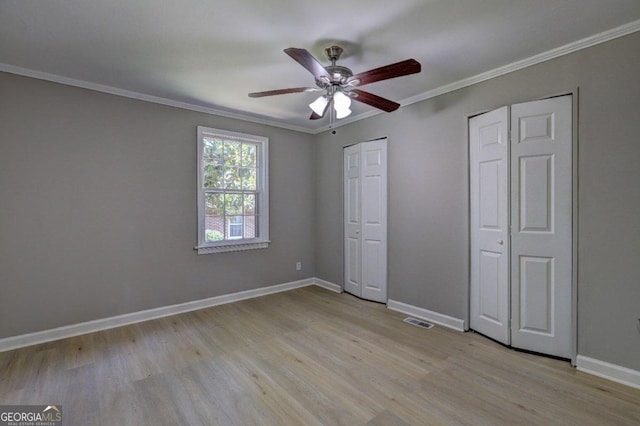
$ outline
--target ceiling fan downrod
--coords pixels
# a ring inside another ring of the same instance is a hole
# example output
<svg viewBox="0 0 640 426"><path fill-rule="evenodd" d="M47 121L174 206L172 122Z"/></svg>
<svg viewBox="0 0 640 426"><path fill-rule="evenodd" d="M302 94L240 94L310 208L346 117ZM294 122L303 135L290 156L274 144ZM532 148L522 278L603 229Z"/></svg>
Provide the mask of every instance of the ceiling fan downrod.
<svg viewBox="0 0 640 426"><path fill-rule="evenodd" d="M324 49L326 55L328 59L332 62L332 66L335 66L336 62L340 57L343 52L343 48L340 47L340 46L334 45Z"/></svg>

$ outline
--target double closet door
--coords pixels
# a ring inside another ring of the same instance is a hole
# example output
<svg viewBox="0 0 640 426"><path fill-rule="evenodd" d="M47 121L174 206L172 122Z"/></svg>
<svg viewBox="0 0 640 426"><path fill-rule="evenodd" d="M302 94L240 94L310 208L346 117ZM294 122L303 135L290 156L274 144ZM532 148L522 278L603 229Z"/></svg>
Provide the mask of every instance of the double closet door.
<svg viewBox="0 0 640 426"><path fill-rule="evenodd" d="M504 107L469 119L470 171L471 289L470 294L470 327L506 345L565 358L571 358L573 345L572 308L572 200L572 96L564 96Z"/></svg>
<svg viewBox="0 0 640 426"><path fill-rule="evenodd" d="M380 139L345 147L343 152L344 162L344 190L344 290L361 298L386 303L387 299L387 139Z"/></svg>

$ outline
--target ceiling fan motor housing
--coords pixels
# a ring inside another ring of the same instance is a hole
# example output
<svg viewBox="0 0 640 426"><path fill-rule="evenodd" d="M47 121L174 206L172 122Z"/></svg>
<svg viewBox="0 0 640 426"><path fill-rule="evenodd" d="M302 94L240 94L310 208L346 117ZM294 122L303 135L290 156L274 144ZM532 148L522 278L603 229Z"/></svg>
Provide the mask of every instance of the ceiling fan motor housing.
<svg viewBox="0 0 640 426"><path fill-rule="evenodd" d="M324 78L316 79L316 85L325 90L331 86L341 86L346 83L349 77L353 76L353 72L347 67L336 65L336 62L340 57L343 52L343 48L337 45L333 45L324 49L327 58L331 61L331 65L324 67L327 72L331 77L328 79Z"/></svg>
<svg viewBox="0 0 640 426"><path fill-rule="evenodd" d="M352 72L349 68L342 66L335 65L332 65L324 67L331 77L331 79L327 81L324 78L320 80L316 79L316 83L320 88L325 88L331 85L341 85L346 83L349 77L353 76Z"/></svg>

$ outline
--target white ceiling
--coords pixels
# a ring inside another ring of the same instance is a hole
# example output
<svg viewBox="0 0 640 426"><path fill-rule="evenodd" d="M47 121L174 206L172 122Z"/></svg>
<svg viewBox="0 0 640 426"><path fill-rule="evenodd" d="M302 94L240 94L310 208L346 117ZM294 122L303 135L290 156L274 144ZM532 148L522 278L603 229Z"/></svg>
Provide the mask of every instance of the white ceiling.
<svg viewBox="0 0 640 426"><path fill-rule="evenodd" d="M286 47L306 48L326 65L322 48L336 43L344 47L345 53L338 63L352 69L356 73L413 57L422 64L422 73L367 85L363 89L403 104L422 99L463 82L491 75L492 70L513 68L545 53L600 33L619 34L640 29L640 0L366 0L344 1L269 0L217 1L193 0L0 0L0 69L167 103L184 103L195 109L211 111L310 132L327 128L327 120L310 121L308 104L318 96L312 92L261 98L248 98L248 92L314 85L313 76L283 52ZM375 108L355 102L349 122L378 112Z"/></svg>

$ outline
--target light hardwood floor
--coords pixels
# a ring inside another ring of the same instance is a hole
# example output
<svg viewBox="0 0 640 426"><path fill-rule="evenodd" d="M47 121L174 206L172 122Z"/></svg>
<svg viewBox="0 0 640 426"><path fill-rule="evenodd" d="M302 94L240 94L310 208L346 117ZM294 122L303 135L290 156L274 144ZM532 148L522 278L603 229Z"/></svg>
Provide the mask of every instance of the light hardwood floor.
<svg viewBox="0 0 640 426"><path fill-rule="evenodd" d="M439 326L426 330L402 322L404 315L387 310L383 305L364 301L345 294L338 295L314 286L12 351L0 353L0 404L61 404L67 425L212 425L289 424L454 425L535 424L579 425L640 424L640 391L574 370L568 362L512 351L476 334L455 332Z"/></svg>

